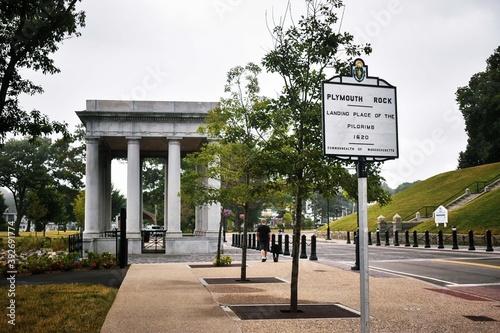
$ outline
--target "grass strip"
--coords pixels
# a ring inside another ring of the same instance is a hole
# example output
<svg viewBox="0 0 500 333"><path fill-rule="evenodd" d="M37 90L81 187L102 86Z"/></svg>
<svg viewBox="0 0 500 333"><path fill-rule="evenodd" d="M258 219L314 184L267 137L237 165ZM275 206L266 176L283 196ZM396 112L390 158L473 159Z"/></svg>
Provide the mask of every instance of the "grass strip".
<svg viewBox="0 0 500 333"><path fill-rule="evenodd" d="M77 332L82 333L99 332L103 324L107 314L116 296L118 289L108 287L100 285L80 284L59 284L55 285L18 285L15 289L15 296L9 295L9 287L0 287L1 308L5 310L0 325L0 332L35 332L39 333L52 332ZM7 308L11 299L15 299L15 328L8 323Z"/></svg>

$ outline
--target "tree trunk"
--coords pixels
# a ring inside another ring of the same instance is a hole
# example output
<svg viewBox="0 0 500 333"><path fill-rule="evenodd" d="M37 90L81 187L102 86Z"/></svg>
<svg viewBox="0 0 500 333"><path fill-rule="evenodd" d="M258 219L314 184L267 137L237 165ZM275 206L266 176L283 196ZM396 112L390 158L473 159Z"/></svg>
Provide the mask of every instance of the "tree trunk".
<svg viewBox="0 0 500 333"><path fill-rule="evenodd" d="M299 186L297 191L295 212L296 218L294 227L293 231L292 260L291 290L290 303L290 313L298 313L298 285L299 263L300 254L299 253L301 236L302 208L302 192Z"/></svg>
<svg viewBox="0 0 500 333"><path fill-rule="evenodd" d="M247 244L247 236L248 232L247 231L248 225L247 221L248 217L248 213L249 203L245 201L244 208L244 220L243 231L242 252L241 274L240 278L242 282L247 280L246 274Z"/></svg>
<svg viewBox="0 0 500 333"><path fill-rule="evenodd" d="M218 237L217 249L216 260L216 266L220 266L221 244L222 222L223 224L223 207L221 213L221 218L219 226Z"/></svg>
<svg viewBox="0 0 500 333"><path fill-rule="evenodd" d="M20 236L19 232L21 221L23 215L18 212L16 217L15 226L14 224L15 230L15 236L18 237Z"/></svg>

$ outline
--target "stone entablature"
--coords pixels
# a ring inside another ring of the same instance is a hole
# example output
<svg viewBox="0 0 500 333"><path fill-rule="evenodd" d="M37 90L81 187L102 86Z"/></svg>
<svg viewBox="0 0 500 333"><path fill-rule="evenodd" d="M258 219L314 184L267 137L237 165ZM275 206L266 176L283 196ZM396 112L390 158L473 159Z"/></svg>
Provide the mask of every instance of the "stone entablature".
<svg viewBox="0 0 500 333"><path fill-rule="evenodd" d="M87 135L94 136L130 136L151 137L160 136L164 137L169 136L198 137L202 136L196 131L200 126L205 124L204 120L208 113L208 111L216 106L218 102L174 102L144 101L88 100L86 110L77 112L77 114L85 125L87 129Z"/></svg>

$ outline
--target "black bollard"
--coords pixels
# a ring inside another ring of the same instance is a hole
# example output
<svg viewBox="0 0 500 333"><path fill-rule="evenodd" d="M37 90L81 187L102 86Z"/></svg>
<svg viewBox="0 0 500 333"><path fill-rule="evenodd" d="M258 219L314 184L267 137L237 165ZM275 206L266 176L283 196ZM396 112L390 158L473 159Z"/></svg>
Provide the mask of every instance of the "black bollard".
<svg viewBox="0 0 500 333"><path fill-rule="evenodd" d="M351 244L350 237L350 233L351 232L347 231L347 244Z"/></svg>
<svg viewBox="0 0 500 333"><path fill-rule="evenodd" d="M399 237L397 229L394 233L394 246L398 246L400 245L399 242Z"/></svg>
<svg viewBox="0 0 500 333"><path fill-rule="evenodd" d="M283 254L282 245L282 234L279 234L278 236L278 240L279 254Z"/></svg>
<svg viewBox="0 0 500 333"><path fill-rule="evenodd" d="M475 250L474 239L473 231L471 230L469 230L468 234L469 242L469 246L468 250Z"/></svg>
<svg viewBox="0 0 500 333"><path fill-rule="evenodd" d="M443 233L440 229L438 232L438 249L440 249L444 248Z"/></svg>
<svg viewBox="0 0 500 333"><path fill-rule="evenodd" d="M425 246L423 247L427 248L431 248L430 242L430 238L429 233L426 229L425 234Z"/></svg>
<svg viewBox="0 0 500 333"><path fill-rule="evenodd" d="M270 249L273 256L273 260L274 262L278 262L279 258L279 250L278 246L276 242L276 238L275 234L272 234L271 239L271 247Z"/></svg>
<svg viewBox="0 0 500 333"><path fill-rule="evenodd" d="M372 245L372 238L371 233L372 232L368 231L368 245Z"/></svg>
<svg viewBox="0 0 500 333"><path fill-rule="evenodd" d="M409 231L407 230L405 230L405 247L409 247L411 246L409 238Z"/></svg>
<svg viewBox="0 0 500 333"><path fill-rule="evenodd" d="M358 231L354 231L353 234L353 244L355 245L357 244L358 236Z"/></svg>
<svg viewBox="0 0 500 333"><path fill-rule="evenodd" d="M389 233L389 232L387 229L385 232L385 246L390 246Z"/></svg>
<svg viewBox="0 0 500 333"><path fill-rule="evenodd" d="M486 250L487 252L491 252L493 251L492 242L492 235L490 230L487 230L486 233L486 241L487 245Z"/></svg>
<svg viewBox="0 0 500 333"><path fill-rule="evenodd" d="M351 267L351 270L359 270L360 264L359 266L360 258L360 251L358 239L359 235L359 229L358 231L354 233L355 247L355 262L354 266Z"/></svg>
<svg viewBox="0 0 500 333"><path fill-rule="evenodd" d="M309 260L318 260L316 252L316 237L317 236L313 235L311 237L311 254L309 258Z"/></svg>
<svg viewBox="0 0 500 333"><path fill-rule="evenodd" d="M288 256L290 255L289 246L289 235L287 234L286 233L285 238L284 243L285 241L285 247L283 255L287 255Z"/></svg>
<svg viewBox="0 0 500 333"><path fill-rule="evenodd" d="M306 237L307 236L303 235L301 237L301 248L300 259L307 259L306 246Z"/></svg>
<svg viewBox="0 0 500 333"><path fill-rule="evenodd" d="M256 243L256 234L254 234L256 233L252 234L252 239L251 248L255 250L257 248Z"/></svg>
<svg viewBox="0 0 500 333"><path fill-rule="evenodd" d="M251 248L252 242L252 234L248 234L247 237L248 235L247 245L247 249L250 248Z"/></svg>
<svg viewBox="0 0 500 333"><path fill-rule="evenodd" d="M418 247L418 238L417 231L413 231L413 247Z"/></svg>
<svg viewBox="0 0 500 333"><path fill-rule="evenodd" d="M235 236L236 236L233 232L232 237L232 241L231 246L233 246L234 248L235 244Z"/></svg>
<svg viewBox="0 0 500 333"><path fill-rule="evenodd" d="M457 233L456 226L452 226L452 234L453 244L452 249L459 249L458 244Z"/></svg>
<svg viewBox="0 0 500 333"><path fill-rule="evenodd" d="M380 233L378 229L377 228L376 235L376 246L381 246L380 237Z"/></svg>

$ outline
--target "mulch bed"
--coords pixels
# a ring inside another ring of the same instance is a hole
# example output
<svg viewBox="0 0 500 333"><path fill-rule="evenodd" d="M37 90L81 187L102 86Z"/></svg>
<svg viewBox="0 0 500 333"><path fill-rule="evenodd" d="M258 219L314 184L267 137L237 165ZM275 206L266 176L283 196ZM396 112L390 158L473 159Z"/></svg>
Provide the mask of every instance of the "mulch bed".
<svg viewBox="0 0 500 333"><path fill-rule="evenodd" d="M189 264L188 266L191 268L215 268L232 267L241 267L241 264L235 264L220 266L215 266L212 264Z"/></svg>
<svg viewBox="0 0 500 333"><path fill-rule="evenodd" d="M257 320L280 319L300 319L331 318L356 318L360 317L359 313L349 310L349 309L338 304L299 304L297 313L290 313L290 304L266 304L260 305L240 305L228 306L241 320Z"/></svg>
<svg viewBox="0 0 500 333"><path fill-rule="evenodd" d="M247 280L242 280L238 278L203 278L206 284L212 285L217 284L247 284L270 283L286 283L286 281L273 277L252 277L245 279Z"/></svg>

